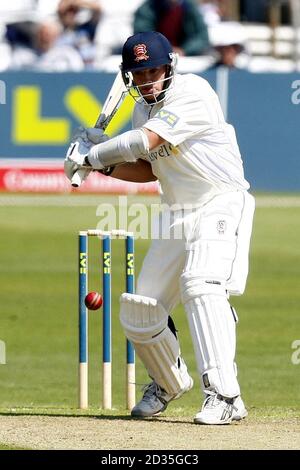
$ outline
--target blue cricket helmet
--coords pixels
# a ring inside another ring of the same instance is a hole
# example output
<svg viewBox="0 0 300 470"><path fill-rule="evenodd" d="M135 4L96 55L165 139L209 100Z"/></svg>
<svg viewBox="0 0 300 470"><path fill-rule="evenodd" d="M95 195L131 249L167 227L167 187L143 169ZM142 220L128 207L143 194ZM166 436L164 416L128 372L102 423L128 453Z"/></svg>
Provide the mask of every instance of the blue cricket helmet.
<svg viewBox="0 0 300 470"><path fill-rule="evenodd" d="M168 39L160 33L155 31L150 31L146 32L140 32L128 38L123 47L122 54L122 61L121 68L122 72L129 72L148 68L152 68L167 64L171 65L173 57L172 47Z"/></svg>

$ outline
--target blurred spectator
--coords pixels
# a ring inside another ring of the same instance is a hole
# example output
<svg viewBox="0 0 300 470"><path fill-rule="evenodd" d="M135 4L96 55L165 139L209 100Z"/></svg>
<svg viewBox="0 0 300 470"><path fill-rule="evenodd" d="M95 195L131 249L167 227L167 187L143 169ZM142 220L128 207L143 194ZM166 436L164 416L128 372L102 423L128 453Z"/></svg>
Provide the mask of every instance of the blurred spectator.
<svg viewBox="0 0 300 470"><path fill-rule="evenodd" d="M55 44L61 33L61 29L57 23L50 21L38 25L35 37L35 48L39 54L47 53Z"/></svg>
<svg viewBox="0 0 300 470"><path fill-rule="evenodd" d="M134 19L134 33L155 30L160 32L166 36L172 44L174 51L182 55L191 56L200 55L205 52L209 45L207 27L203 20L202 16L193 0L146 0L136 11Z"/></svg>
<svg viewBox="0 0 300 470"><path fill-rule="evenodd" d="M21 21L19 22L10 23L6 25L6 38L9 43L14 47L20 46L30 48L34 47L34 38L36 31L36 23L32 21Z"/></svg>
<svg viewBox="0 0 300 470"><path fill-rule="evenodd" d="M33 22L29 12L32 12L34 4L34 0L16 0L14 1L0 3L0 26L2 31L1 38L1 47L0 51L1 55L0 60L0 71L5 70L10 67L12 56L12 50L19 47L25 50L32 48L35 23Z"/></svg>
<svg viewBox="0 0 300 470"><path fill-rule="evenodd" d="M61 27L57 22L49 20L35 26L35 31L31 39L32 44L28 48L25 44L15 43L12 48L10 63L8 65L8 69L18 70L23 69L45 71L79 71L83 69L84 65L79 53L72 47L68 46L56 46L62 30Z"/></svg>
<svg viewBox="0 0 300 470"><path fill-rule="evenodd" d="M210 40L215 52L216 57L216 61L213 67L217 67L221 65L229 67L244 68L248 65L249 57L246 52L246 32L242 24L235 22L221 22L210 26L209 33Z"/></svg>
<svg viewBox="0 0 300 470"><path fill-rule="evenodd" d="M94 41L96 29L101 15L101 8L99 0L60 0L58 7L58 13L59 19L63 28L63 31L58 40L57 44L63 46L71 46L77 50L86 66L92 66L95 58L96 51Z"/></svg>
<svg viewBox="0 0 300 470"><path fill-rule="evenodd" d="M36 60L34 66L37 69L45 71L79 71L84 68L84 64L78 51L69 45L59 45L59 41L61 36L61 26L53 21L46 21L38 26L36 37L35 49L36 53Z"/></svg>
<svg viewBox="0 0 300 470"><path fill-rule="evenodd" d="M34 38L36 33L37 25L40 22L41 18L45 18L45 14L53 13L53 6L56 7L59 0L53 0L50 2L47 0L47 10L45 11L46 0L10 0L12 1L0 2L0 29L2 27L5 31L3 36L0 40L4 41L8 47L19 48L17 47L34 48ZM48 8L52 5L52 9Z"/></svg>
<svg viewBox="0 0 300 470"><path fill-rule="evenodd" d="M31 68L40 68L46 70L81 70L92 65L95 57L95 47L93 43L96 29L101 13L99 0L67 0L53 1L52 8L48 7L40 0L26 0L26 9L21 17L21 11L17 11L16 22L9 22L6 27L6 40L11 49L11 59L9 67L14 69ZM38 17L45 17L46 12L53 14L53 5L57 5L58 24L54 21L45 20L39 24Z"/></svg>

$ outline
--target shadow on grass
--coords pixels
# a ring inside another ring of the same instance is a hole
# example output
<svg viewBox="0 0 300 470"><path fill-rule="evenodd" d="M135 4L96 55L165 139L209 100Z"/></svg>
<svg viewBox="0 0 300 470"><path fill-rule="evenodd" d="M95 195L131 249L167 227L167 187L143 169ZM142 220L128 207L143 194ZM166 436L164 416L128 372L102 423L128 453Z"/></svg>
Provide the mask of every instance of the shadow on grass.
<svg viewBox="0 0 300 470"><path fill-rule="evenodd" d="M86 410L82 411L75 409L70 409L62 410L64 409L34 408L29 408L0 409L0 416L10 416L14 417L21 416L39 416L73 418L87 418L99 420L115 421L119 420L126 421L141 421L145 423L150 422L150 423L159 422L185 424L191 421L191 417L162 416L143 418L136 418L132 417L128 414L121 414L116 410L114 414L107 414L103 413L103 410Z"/></svg>
<svg viewBox="0 0 300 470"><path fill-rule="evenodd" d="M88 418L103 421L105 420L110 421L139 421L153 423L158 422L165 423L188 424L193 423L194 410L188 409L182 409L178 412L173 413L171 409L166 414L154 417L144 418L135 418L130 416L129 412L123 409L114 409L105 411L99 408L90 408L87 410L80 410L76 408L39 407L14 407L6 408L2 407L0 410L0 416L36 416L82 418ZM248 416L246 422L258 422L267 423L271 420L290 420L299 423L300 419L300 407L265 407L259 408L250 406L248 409Z"/></svg>

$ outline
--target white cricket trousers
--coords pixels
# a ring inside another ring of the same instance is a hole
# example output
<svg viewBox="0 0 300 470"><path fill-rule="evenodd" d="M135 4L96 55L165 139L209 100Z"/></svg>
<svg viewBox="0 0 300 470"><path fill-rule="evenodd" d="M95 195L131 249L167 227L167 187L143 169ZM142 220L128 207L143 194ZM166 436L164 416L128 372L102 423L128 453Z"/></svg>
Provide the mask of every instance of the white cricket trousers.
<svg viewBox="0 0 300 470"><path fill-rule="evenodd" d="M201 208L161 213L160 224L162 228L162 235L160 239L154 240L146 256L138 281L137 294L158 299L169 315L176 305L181 301L184 306L188 321L195 354L200 381L204 394L212 391L229 398L239 396L240 392L235 361L236 340L235 327L237 316L227 300L230 295L241 295L245 288L248 271L248 258L254 210L254 198L245 191L232 191L215 197Z"/></svg>
<svg viewBox="0 0 300 470"><path fill-rule="evenodd" d="M248 192L236 190L216 196L204 206L196 209L185 209L174 211L166 211L161 214L158 221L161 228L162 236L158 239L153 240L149 250L145 258L138 278L136 294L156 298L163 306L170 313L181 300L180 287L181 276L187 271L191 272L195 271L199 274L212 279L219 279L225 282L228 294L235 295L241 295L245 288L248 272L248 259L254 209L254 199Z"/></svg>

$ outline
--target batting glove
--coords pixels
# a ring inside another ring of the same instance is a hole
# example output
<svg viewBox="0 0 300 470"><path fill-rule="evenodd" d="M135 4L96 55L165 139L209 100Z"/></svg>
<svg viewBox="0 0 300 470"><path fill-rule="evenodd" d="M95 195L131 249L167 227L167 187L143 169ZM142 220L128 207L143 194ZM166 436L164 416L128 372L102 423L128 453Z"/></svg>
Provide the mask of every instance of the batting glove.
<svg viewBox="0 0 300 470"><path fill-rule="evenodd" d="M84 174L84 180L88 175L91 169L92 168L87 168L88 162L85 158L92 147L97 144L109 140L108 136L104 134L102 129L91 128L87 128L79 127L74 132L72 137L72 141L67 151L64 163L64 170L66 175L71 182L74 174L80 169L86 168L86 171L80 173Z"/></svg>

